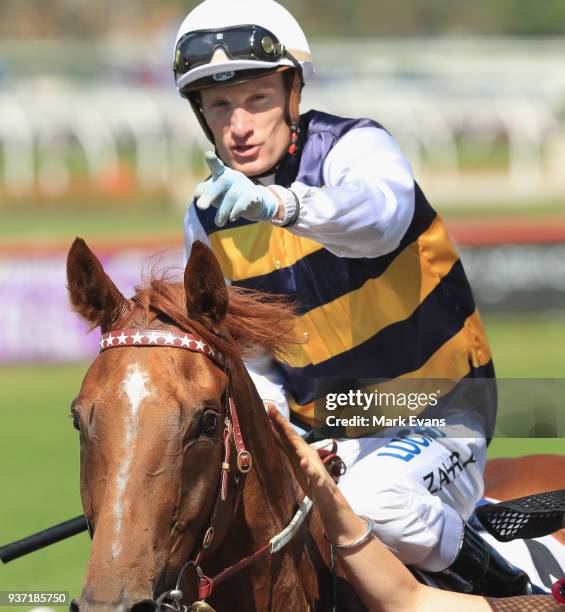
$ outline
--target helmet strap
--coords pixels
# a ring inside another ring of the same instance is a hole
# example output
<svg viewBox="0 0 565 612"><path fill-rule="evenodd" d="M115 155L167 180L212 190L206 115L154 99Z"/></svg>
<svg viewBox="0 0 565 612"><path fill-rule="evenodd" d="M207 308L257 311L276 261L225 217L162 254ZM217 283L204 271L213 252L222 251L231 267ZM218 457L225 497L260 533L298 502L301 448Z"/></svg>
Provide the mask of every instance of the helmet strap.
<svg viewBox="0 0 565 612"><path fill-rule="evenodd" d="M295 155L299 147L298 141L300 132L300 112L299 110L300 96L303 85L302 72L299 62L293 57L291 53L285 50L285 56L293 62L294 66L293 77L288 100L288 111L291 134L291 139L288 151L289 155Z"/></svg>
<svg viewBox="0 0 565 612"><path fill-rule="evenodd" d="M185 96L190 103L194 113L200 125L208 139L212 144L215 144L212 132L209 127L205 119L202 111L201 104L199 98L199 94L195 92L196 93L189 93Z"/></svg>

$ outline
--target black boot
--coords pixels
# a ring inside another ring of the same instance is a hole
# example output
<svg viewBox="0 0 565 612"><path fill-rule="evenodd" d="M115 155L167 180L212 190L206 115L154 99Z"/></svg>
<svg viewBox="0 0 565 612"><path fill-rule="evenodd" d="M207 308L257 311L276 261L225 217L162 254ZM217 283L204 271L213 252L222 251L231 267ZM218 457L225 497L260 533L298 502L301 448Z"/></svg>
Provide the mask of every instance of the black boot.
<svg viewBox="0 0 565 612"><path fill-rule="evenodd" d="M443 572L435 575L442 586L459 591L492 597L503 597L532 594L533 590L530 580L527 574L510 563L477 533L469 524L465 524L463 537L458 555L450 567Z"/></svg>

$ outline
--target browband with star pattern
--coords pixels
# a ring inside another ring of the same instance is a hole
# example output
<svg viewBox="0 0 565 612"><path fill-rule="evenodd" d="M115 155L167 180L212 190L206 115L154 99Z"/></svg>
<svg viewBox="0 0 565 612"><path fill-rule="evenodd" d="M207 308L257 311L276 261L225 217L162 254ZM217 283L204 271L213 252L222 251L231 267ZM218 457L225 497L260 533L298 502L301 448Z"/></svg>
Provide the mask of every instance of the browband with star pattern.
<svg viewBox="0 0 565 612"><path fill-rule="evenodd" d="M217 355L210 345L203 341L200 337L190 333L174 333L170 331L145 329L124 329L122 330L114 330L101 336L100 345L100 352L121 346L167 346L185 349L194 352L200 352L213 358Z"/></svg>

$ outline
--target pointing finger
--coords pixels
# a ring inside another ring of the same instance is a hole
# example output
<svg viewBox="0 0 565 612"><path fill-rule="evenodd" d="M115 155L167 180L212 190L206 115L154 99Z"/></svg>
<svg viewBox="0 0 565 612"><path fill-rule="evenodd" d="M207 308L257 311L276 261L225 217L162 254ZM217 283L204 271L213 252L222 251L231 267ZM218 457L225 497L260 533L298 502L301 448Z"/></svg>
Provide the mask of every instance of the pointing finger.
<svg viewBox="0 0 565 612"><path fill-rule="evenodd" d="M207 164L214 179L218 178L223 174L225 166L221 160L211 151L205 152L205 160Z"/></svg>

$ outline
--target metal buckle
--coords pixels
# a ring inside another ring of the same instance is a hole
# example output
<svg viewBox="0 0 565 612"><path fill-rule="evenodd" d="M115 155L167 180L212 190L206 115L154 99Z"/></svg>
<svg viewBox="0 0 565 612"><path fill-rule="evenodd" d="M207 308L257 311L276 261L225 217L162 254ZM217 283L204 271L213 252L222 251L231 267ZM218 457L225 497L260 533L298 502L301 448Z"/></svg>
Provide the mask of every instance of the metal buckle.
<svg viewBox="0 0 565 612"><path fill-rule="evenodd" d="M237 460L237 465L239 472L243 473L247 473L251 470L253 462L251 453L248 450L238 451ZM243 461L247 463L247 465L243 465Z"/></svg>
<svg viewBox="0 0 565 612"><path fill-rule="evenodd" d="M213 539L214 535L214 529L211 525L206 532L203 541L202 548L207 549L210 545Z"/></svg>

